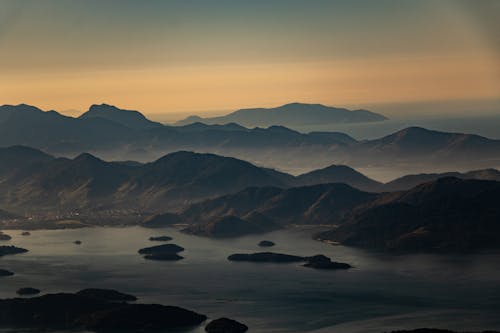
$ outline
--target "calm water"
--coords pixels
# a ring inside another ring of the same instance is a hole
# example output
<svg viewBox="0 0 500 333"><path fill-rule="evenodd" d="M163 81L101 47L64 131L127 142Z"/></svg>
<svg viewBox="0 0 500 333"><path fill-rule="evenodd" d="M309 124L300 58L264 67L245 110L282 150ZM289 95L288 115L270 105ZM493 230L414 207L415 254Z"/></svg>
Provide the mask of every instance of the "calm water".
<svg viewBox="0 0 500 333"><path fill-rule="evenodd" d="M309 233L290 230L230 240L215 240L185 235L174 229L150 230L137 227L124 228L92 228L76 230L33 231L31 236L20 236L20 231L7 231L14 239L1 245L12 244L29 249L30 253L0 258L0 268L12 270L17 275L0 279L0 298L14 297L17 288L29 286L39 288L45 293L66 291L71 292L90 287L111 288L137 295L141 302L155 302L182 306L213 317L227 316L239 320L250 326L252 332L379 332L392 329L431 326L461 330L474 329L500 329L500 254L464 255L418 255L392 256L325 244L311 240ZM262 264L229 262L225 259L231 253L260 251L256 244L263 239L274 240L277 244L272 251L301 255L325 254L336 260L351 263L356 268L346 271L317 271L294 264ZM148 238L154 235L168 235L174 238L173 242L186 248L182 255L187 259L177 262L156 262L144 260L137 252L139 248L152 245ZM72 244L77 239L82 241L83 245ZM204 331L202 326L193 332Z"/></svg>

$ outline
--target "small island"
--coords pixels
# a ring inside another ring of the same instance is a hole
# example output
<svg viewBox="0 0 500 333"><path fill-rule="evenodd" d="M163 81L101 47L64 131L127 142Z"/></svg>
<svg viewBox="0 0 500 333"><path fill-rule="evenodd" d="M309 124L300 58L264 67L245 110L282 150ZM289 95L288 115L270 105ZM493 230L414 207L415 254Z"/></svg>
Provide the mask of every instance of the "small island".
<svg viewBox="0 0 500 333"><path fill-rule="evenodd" d="M31 233L27 231L24 231L20 234L23 236L30 236L31 234Z"/></svg>
<svg viewBox="0 0 500 333"><path fill-rule="evenodd" d="M151 241L158 241L163 242L170 241L174 238L167 236L153 236L148 239Z"/></svg>
<svg viewBox="0 0 500 333"><path fill-rule="evenodd" d="M140 254L167 254L178 253L184 251L184 248L178 245L174 244L164 244L162 245L154 246L140 249L138 252Z"/></svg>
<svg viewBox="0 0 500 333"><path fill-rule="evenodd" d="M11 236L0 231L0 241L7 241L12 239L12 237Z"/></svg>
<svg viewBox="0 0 500 333"><path fill-rule="evenodd" d="M0 246L0 257L4 256L5 255L11 255L25 253L29 251L26 249L13 246Z"/></svg>
<svg viewBox="0 0 500 333"><path fill-rule="evenodd" d="M258 246L263 247L271 247L275 245L275 243L271 241L265 240L263 240L258 243Z"/></svg>
<svg viewBox="0 0 500 333"><path fill-rule="evenodd" d="M352 268L352 266L346 263L335 262L330 259L330 258L323 255L315 255L317 256L308 257L307 259L307 263L302 266L317 269L331 270L342 269L347 269Z"/></svg>
<svg viewBox="0 0 500 333"><path fill-rule="evenodd" d="M13 275L15 274L12 272L4 269L0 269L0 277L14 276Z"/></svg>
<svg viewBox="0 0 500 333"><path fill-rule="evenodd" d="M231 319L225 318L220 318L210 322L205 328L205 331L209 333L243 333L247 331L249 327L239 322Z"/></svg>
<svg viewBox="0 0 500 333"><path fill-rule="evenodd" d="M352 266L346 263L335 262L323 255L307 256L299 256L269 252L259 252L261 253L239 254L233 254L228 257L228 261L241 261L245 262L268 263L291 263L304 262L306 263L302 266L317 269L331 270L342 269L350 269Z"/></svg>
<svg viewBox="0 0 500 333"><path fill-rule="evenodd" d="M166 261L178 261L184 258L177 253L184 251L184 248L178 245L174 244L165 244L151 247L143 248L138 251L139 254L143 254L145 259L149 260Z"/></svg>
<svg viewBox="0 0 500 333"><path fill-rule="evenodd" d="M41 291L38 289L30 287L25 287L17 290L16 293L19 295L35 295L40 293Z"/></svg>
<svg viewBox="0 0 500 333"><path fill-rule="evenodd" d="M284 254L269 252L259 252L261 253L241 254L233 254L228 257L228 260L233 261L259 262L280 263L284 263L301 262L306 261L304 257L292 255Z"/></svg>

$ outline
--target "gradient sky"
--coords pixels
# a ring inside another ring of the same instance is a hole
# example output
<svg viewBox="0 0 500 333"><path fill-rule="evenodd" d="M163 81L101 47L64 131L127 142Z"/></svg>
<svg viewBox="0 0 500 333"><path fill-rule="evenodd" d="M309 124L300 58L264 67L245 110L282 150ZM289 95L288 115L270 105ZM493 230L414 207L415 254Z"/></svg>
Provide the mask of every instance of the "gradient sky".
<svg viewBox="0 0 500 333"><path fill-rule="evenodd" d="M452 101L456 105L461 101L500 100L500 1L423 0L407 1L295 1L291 0L207 1L47 0L0 0L0 104L29 103L45 109L68 110L86 110L90 104L104 102L142 111L147 114L170 113L198 113L247 107L272 106L294 101L321 103L338 106L371 105Z"/></svg>

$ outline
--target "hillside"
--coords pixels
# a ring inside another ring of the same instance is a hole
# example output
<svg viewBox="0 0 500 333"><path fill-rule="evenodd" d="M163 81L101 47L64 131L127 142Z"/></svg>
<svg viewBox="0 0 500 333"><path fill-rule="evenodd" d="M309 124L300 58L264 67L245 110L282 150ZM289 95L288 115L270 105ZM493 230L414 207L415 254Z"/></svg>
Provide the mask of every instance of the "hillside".
<svg viewBox="0 0 500 333"><path fill-rule="evenodd" d="M16 156L19 151L27 148L7 149L0 149L0 157L10 155L20 163L11 170L4 170L0 175L4 179L0 184L0 202L7 208L32 210L45 209L71 210L76 209L121 208L140 210L177 209L190 203L204 199L238 191L250 186L289 186L284 180L293 177L276 171L257 167L241 160L209 154L199 154L188 152L180 152L169 154L154 162L143 164L105 162L89 154L82 154L73 159L47 157L37 150L31 150L31 154L25 154L21 157ZM37 160L36 156L44 156L42 161Z"/></svg>
<svg viewBox="0 0 500 333"><path fill-rule="evenodd" d="M377 200L357 208L352 216L347 219L340 227L318 235L319 239L335 241L346 245L366 247L395 251L472 251L484 249L498 248L500 243L500 208L498 204L500 197L500 182L480 180L466 180L450 177L422 184L410 190L381 195Z"/></svg>
<svg viewBox="0 0 500 333"><path fill-rule="evenodd" d="M183 222L193 224L185 230L190 233L208 236L217 236L217 230L219 226L229 233L230 223L222 217L231 217L230 222L237 218L239 223L235 223L235 229L232 233L236 235L266 231L292 224L335 224L340 222L349 215L351 210L360 205L374 200L379 195L360 191L344 184L324 184L319 185L281 189L269 187L263 188L249 188L237 193L193 204L179 215Z"/></svg>

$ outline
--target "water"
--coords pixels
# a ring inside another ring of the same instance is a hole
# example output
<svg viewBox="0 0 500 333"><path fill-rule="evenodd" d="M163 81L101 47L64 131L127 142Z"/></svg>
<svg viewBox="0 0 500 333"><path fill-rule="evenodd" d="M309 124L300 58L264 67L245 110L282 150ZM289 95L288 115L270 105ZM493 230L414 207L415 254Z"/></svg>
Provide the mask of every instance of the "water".
<svg viewBox="0 0 500 333"><path fill-rule="evenodd" d="M44 293L61 292L73 292L83 288L111 288L139 296L140 302L178 305L205 314L212 318L226 316L246 323L253 332L381 332L386 330L430 326L461 330L500 329L500 253L474 255L388 255L321 243L312 240L308 232L293 230L278 231L264 235L225 240L217 240L186 235L174 229L150 230L138 227L124 228L92 228L72 230L33 231L31 236L20 236L20 231L8 231L14 239L1 245L11 244L29 249L28 253L0 258L0 267L14 271L16 276L0 279L0 298L15 297L17 288L29 286L41 289ZM277 244L271 251L301 255L325 254L338 261L349 263L356 267L346 271L319 271L302 267L298 264L265 264L230 262L225 259L232 253L262 251L256 244L263 239L269 239ZM156 244L148 241L149 236L169 235L174 238L173 242L187 248L182 254L186 259L178 262L157 262L144 260L137 252L139 248ZM81 245L72 244L77 239L82 241ZM202 326L193 332L204 332Z"/></svg>

